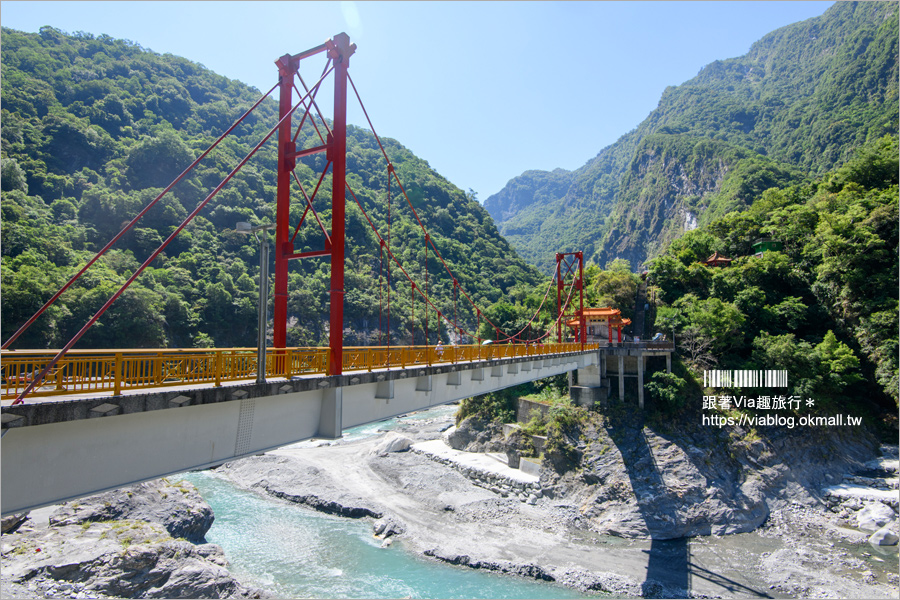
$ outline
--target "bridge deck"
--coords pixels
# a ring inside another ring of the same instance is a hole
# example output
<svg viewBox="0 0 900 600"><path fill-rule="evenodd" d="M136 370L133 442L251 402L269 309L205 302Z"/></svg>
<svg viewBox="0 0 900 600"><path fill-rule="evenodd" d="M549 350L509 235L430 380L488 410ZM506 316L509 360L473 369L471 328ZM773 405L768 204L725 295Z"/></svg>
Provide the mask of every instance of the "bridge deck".
<svg viewBox="0 0 900 600"><path fill-rule="evenodd" d="M2 409L3 468L2 475L2 514L9 514L187 470L209 467L313 437L329 439L340 437L342 429L494 391L598 364L600 357L596 348L582 350L579 343L568 347L553 345L554 353L453 362L446 360L432 364L409 365L405 368L362 368L339 375L311 374L276 378L261 384L252 379L216 385L210 382L139 389L111 397L108 391L74 397L50 396Z"/></svg>

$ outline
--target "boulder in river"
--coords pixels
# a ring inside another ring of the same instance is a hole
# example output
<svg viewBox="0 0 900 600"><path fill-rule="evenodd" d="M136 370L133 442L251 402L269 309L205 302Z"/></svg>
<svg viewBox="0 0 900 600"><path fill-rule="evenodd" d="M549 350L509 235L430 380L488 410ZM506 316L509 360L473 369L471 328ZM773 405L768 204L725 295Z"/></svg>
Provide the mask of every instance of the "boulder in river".
<svg viewBox="0 0 900 600"><path fill-rule="evenodd" d="M2 568L5 584L25 586L40 596L83 598L102 596L133 598L189 598L268 597L264 592L244 586L229 573L223 550L215 544L193 543L187 540L202 541L212 522L212 511L190 483L158 480L69 502L61 506L44 521L34 513L12 533L2 535Z"/></svg>
<svg viewBox="0 0 900 600"><path fill-rule="evenodd" d="M400 452L408 450L412 442L409 438L395 432L389 432L372 450L372 454L383 454L387 453Z"/></svg>
<svg viewBox="0 0 900 600"><path fill-rule="evenodd" d="M892 530L896 528L896 522L892 522L883 526L870 536L868 540L870 544L877 546L892 546L897 545L900 537Z"/></svg>
<svg viewBox="0 0 900 600"><path fill-rule="evenodd" d="M887 524L895 519L896 515L891 508L879 502L872 502L867 504L856 514L857 528L867 531L875 531Z"/></svg>

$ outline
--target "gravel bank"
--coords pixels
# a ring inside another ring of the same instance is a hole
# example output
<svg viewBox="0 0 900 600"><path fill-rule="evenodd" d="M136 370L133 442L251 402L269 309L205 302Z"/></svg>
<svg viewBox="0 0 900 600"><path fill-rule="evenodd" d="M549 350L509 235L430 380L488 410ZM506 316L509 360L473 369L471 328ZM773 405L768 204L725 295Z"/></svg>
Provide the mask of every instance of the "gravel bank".
<svg viewBox="0 0 900 600"><path fill-rule="evenodd" d="M223 466L219 471L242 487L294 501L309 508L350 517L373 519L376 535L385 538L385 546L395 539L407 550L453 564L555 581L580 590L644 597L897 597L896 547L876 549L867 543L868 533L851 529L807 488L794 495L802 501L792 501L788 483L799 479L772 460L766 467L786 482L773 503L761 496L753 501L749 519L724 502L709 503L716 515L731 515L744 531L763 525L754 532L669 539L646 539L608 535L616 514L608 509L603 515L604 528L597 527L597 496L584 496L591 484L567 482L545 472L539 481L540 498L528 481L523 488L502 485L502 469L491 479L471 461L449 461L444 453L422 452L419 442L436 439L450 424L450 418L424 422L413 416L398 431L408 437L413 451L390 452L383 449L404 447L392 433L357 441L298 445ZM690 456L681 446L660 453L656 465L663 482L683 468L676 455ZM622 502L618 528L634 522L634 507ZM674 512L689 509L671 500L660 508ZM718 498L727 497L711 480L707 485ZM824 472L798 477L804 482L812 476L828 482ZM650 452L658 445L655 433L648 433ZM694 514L696 523L710 515Z"/></svg>

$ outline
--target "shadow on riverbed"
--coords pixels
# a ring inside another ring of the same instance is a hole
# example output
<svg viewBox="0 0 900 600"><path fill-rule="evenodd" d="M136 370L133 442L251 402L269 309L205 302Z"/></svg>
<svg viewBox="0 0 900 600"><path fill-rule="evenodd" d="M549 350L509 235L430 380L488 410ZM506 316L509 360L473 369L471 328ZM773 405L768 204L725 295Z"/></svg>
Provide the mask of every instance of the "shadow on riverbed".
<svg viewBox="0 0 900 600"><path fill-rule="evenodd" d="M606 430L621 453L632 488L638 501L638 508L651 536L651 548L645 551L648 555L647 574L642 586L642 596L648 598L691 597L692 578L703 579L732 594L760 598L772 598L767 594L691 562L690 538L664 539L677 523L679 517L677 508L670 505L674 499L668 490L641 424L610 427Z"/></svg>

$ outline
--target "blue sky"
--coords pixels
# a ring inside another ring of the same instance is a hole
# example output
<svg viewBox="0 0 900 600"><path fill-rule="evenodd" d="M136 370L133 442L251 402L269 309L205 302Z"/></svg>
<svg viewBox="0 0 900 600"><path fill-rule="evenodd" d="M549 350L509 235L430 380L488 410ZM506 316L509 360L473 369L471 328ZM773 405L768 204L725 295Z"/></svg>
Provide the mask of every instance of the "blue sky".
<svg viewBox="0 0 900 600"><path fill-rule="evenodd" d="M283 54L301 52L344 30L359 48L351 60L351 72L379 135L397 139L461 189L474 189L482 201L502 188L508 180L528 169L577 168L636 126L656 107L664 88L687 81L711 61L744 55L755 41L774 29L823 14L832 2L189 2L51 2L2 0L2 26L34 33L45 24L69 32L82 31L129 39L150 50L184 56L220 74L266 90L278 79L274 61ZM361 111L351 106L349 122L366 126Z"/></svg>

